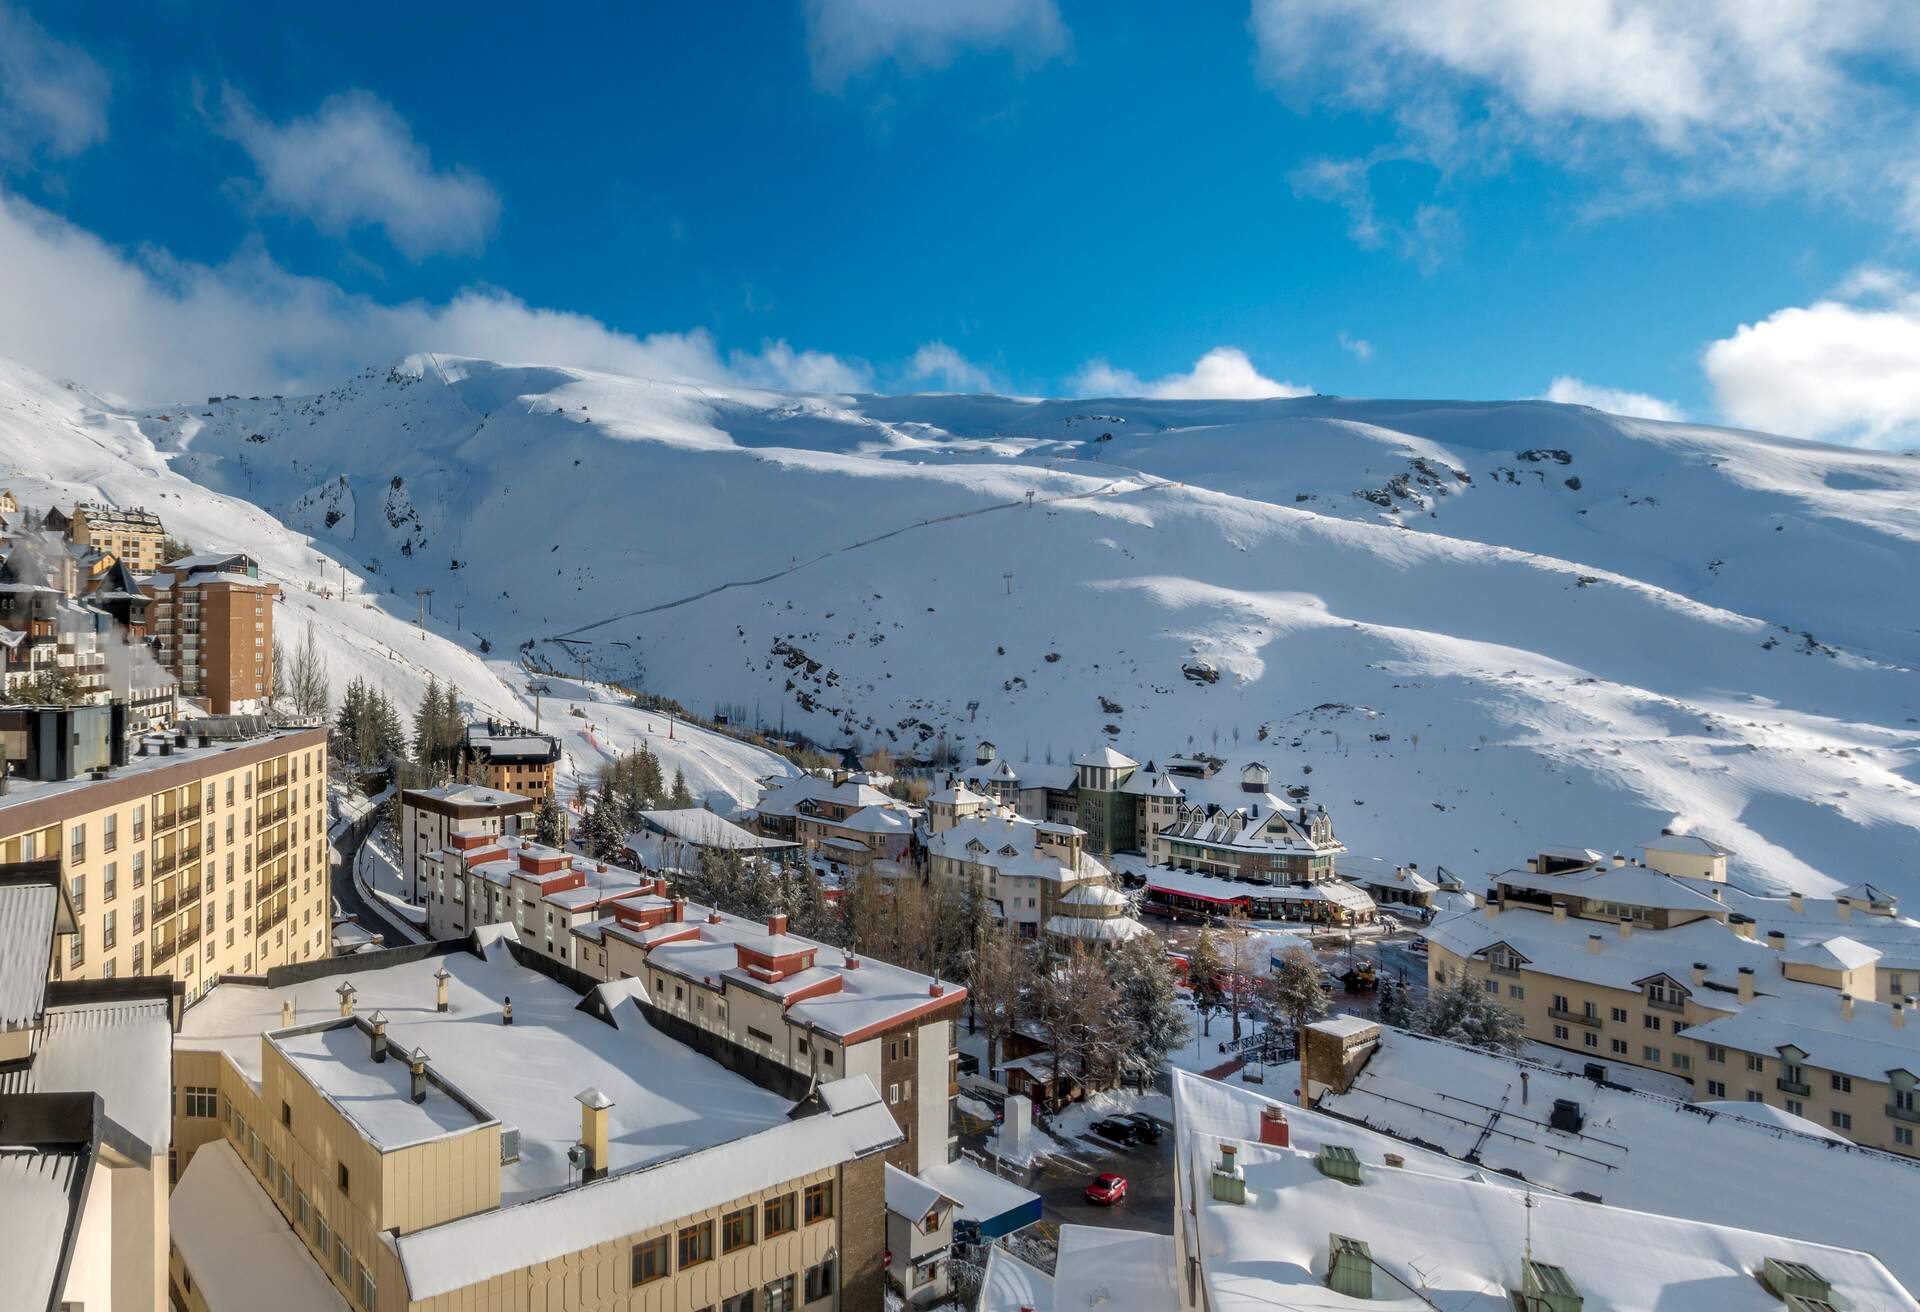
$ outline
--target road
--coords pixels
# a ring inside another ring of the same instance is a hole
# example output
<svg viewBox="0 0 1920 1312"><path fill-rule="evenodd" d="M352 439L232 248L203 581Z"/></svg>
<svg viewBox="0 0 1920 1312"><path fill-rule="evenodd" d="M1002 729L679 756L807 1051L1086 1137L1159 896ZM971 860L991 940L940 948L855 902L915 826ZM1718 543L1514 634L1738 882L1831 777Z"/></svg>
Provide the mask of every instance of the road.
<svg viewBox="0 0 1920 1312"><path fill-rule="evenodd" d="M1044 1221L1052 1225L1073 1224L1129 1228L1168 1234L1173 1233L1173 1131L1164 1125L1160 1143L1122 1147L1093 1136L1067 1140L1067 1155L1043 1158L1023 1176L1012 1174L1008 1177L1041 1196ZM1119 1173L1129 1179L1129 1198L1112 1207L1091 1205L1083 1192L1095 1175L1105 1172ZM994 1128L969 1119L960 1138L964 1148L989 1156L989 1140Z"/></svg>
<svg viewBox="0 0 1920 1312"><path fill-rule="evenodd" d="M381 809L376 807L366 816L343 831L333 849L335 855L330 877L332 895L342 909L369 932L382 935L382 946L404 946L414 941L384 911L362 896L352 876L352 864L357 858L361 847L379 818Z"/></svg>

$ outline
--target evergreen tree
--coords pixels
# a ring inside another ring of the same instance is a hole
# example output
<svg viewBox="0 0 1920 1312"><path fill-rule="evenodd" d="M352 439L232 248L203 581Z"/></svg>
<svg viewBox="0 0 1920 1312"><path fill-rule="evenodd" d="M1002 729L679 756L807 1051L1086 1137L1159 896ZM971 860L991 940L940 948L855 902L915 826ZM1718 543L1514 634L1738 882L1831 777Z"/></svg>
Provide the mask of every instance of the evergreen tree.
<svg viewBox="0 0 1920 1312"><path fill-rule="evenodd" d="M1484 990L1479 982L1463 974L1453 982L1431 992L1418 1017L1417 1027L1421 1032L1443 1039L1500 1053L1516 1054L1523 1050L1526 1040L1524 1019L1518 1013L1502 1004Z"/></svg>
<svg viewBox="0 0 1920 1312"><path fill-rule="evenodd" d="M676 769L668 805L672 809L684 809L693 807L695 803L685 781L683 771Z"/></svg>
<svg viewBox="0 0 1920 1312"><path fill-rule="evenodd" d="M554 795L550 793L541 799L536 815L535 832L535 842L551 847L559 847L561 840L561 821L559 808Z"/></svg>
<svg viewBox="0 0 1920 1312"><path fill-rule="evenodd" d="M1273 1010L1284 1019L1296 1036L1309 1023L1325 1015L1331 1003L1317 959L1303 947L1295 946L1287 951L1264 983L1263 991Z"/></svg>
<svg viewBox="0 0 1920 1312"><path fill-rule="evenodd" d="M349 682L335 720L335 731L344 742L347 755L356 763L363 760L364 742L363 738L364 718L369 697L365 682L357 676Z"/></svg>
<svg viewBox="0 0 1920 1312"><path fill-rule="evenodd" d="M1376 1000L1376 1012L1378 1020L1384 1025L1402 1029L1416 1028L1417 1014L1410 990L1397 976L1382 975L1379 982Z"/></svg>
<svg viewBox="0 0 1920 1312"><path fill-rule="evenodd" d="M1150 1074L1159 1070L1171 1053L1185 1045L1189 1032L1176 995L1174 974L1158 935L1143 934L1116 946L1107 960L1119 991L1127 1039L1126 1048L1134 1069Z"/></svg>
<svg viewBox="0 0 1920 1312"><path fill-rule="evenodd" d="M582 821L579 838L582 848L592 859L603 862L617 860L622 853L624 842L624 831L619 824L618 808L608 787L603 785L594 795Z"/></svg>

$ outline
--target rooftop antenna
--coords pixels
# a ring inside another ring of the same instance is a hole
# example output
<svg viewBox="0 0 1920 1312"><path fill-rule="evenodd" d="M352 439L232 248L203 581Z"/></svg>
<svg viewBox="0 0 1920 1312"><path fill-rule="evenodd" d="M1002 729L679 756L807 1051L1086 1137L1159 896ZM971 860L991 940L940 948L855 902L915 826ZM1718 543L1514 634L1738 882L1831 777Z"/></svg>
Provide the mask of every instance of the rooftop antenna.
<svg viewBox="0 0 1920 1312"><path fill-rule="evenodd" d="M1526 1213L1525 1224L1524 1255L1526 1262L1531 1263L1533 1260L1531 1234L1531 1215L1535 1205L1533 1195L1529 1186L1524 1193L1523 1205Z"/></svg>

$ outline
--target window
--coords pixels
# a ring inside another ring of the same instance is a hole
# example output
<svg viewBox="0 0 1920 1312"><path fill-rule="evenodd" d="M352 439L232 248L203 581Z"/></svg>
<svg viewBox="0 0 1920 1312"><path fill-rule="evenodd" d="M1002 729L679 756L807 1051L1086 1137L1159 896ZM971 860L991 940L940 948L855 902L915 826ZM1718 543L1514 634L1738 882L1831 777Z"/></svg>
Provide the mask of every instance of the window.
<svg viewBox="0 0 1920 1312"><path fill-rule="evenodd" d="M73 826L70 831L69 854L69 863L76 864L86 860L86 827L83 823Z"/></svg>
<svg viewBox="0 0 1920 1312"><path fill-rule="evenodd" d="M1798 1099L1788 1098L1785 1102L1785 1110L1789 1113L1796 1116L1804 1116L1804 1102Z"/></svg>
<svg viewBox="0 0 1920 1312"><path fill-rule="evenodd" d="M1560 1041L1567 1041L1569 1038L1569 1031L1567 1026L1557 1024L1552 1027L1553 1039Z"/></svg>
<svg viewBox="0 0 1920 1312"><path fill-rule="evenodd" d="M1746 1067L1750 1072L1761 1073L1764 1069L1764 1059L1756 1054L1746 1054Z"/></svg>
<svg viewBox="0 0 1920 1312"><path fill-rule="evenodd" d="M1598 1035L1590 1031L1588 1031L1583 1034L1583 1042L1585 1047L1598 1049Z"/></svg>
<svg viewBox="0 0 1920 1312"><path fill-rule="evenodd" d="M131 874L133 887L137 889L143 886L145 881L145 856L143 852L135 851L131 859ZM136 827L135 838L139 839L139 835Z"/></svg>
<svg viewBox="0 0 1920 1312"><path fill-rule="evenodd" d="M311 1232L312 1212L310 1200L304 1191L298 1191L297 1196L296 1212L299 1228Z"/></svg>
<svg viewBox="0 0 1920 1312"><path fill-rule="evenodd" d="M1643 1014L1643 1028L1654 1031L1658 1031L1662 1029L1661 1018L1648 1014Z"/></svg>
<svg viewBox="0 0 1920 1312"><path fill-rule="evenodd" d="M1852 1091L1851 1076L1834 1073L1830 1073L1830 1086L1832 1091L1849 1095Z"/></svg>
<svg viewBox="0 0 1920 1312"><path fill-rule="evenodd" d="M1718 1064L1725 1064L1727 1056L1725 1046L1709 1044L1705 1049L1705 1058L1709 1063Z"/></svg>
<svg viewBox="0 0 1920 1312"><path fill-rule="evenodd" d="M898 1084L889 1084L888 1102L891 1105L897 1104L899 1100L899 1088Z"/></svg>
<svg viewBox="0 0 1920 1312"><path fill-rule="evenodd" d="M1894 1088L1892 1092L1893 1101L1892 1105L1896 1110L1911 1114L1916 1110L1916 1091L1912 1088Z"/></svg>
<svg viewBox="0 0 1920 1312"><path fill-rule="evenodd" d="M113 853L117 848L117 815L110 813L103 818L103 830L102 849L104 853Z"/></svg>
<svg viewBox="0 0 1920 1312"><path fill-rule="evenodd" d="M1726 1085L1721 1081L1709 1079L1706 1083L1707 1092L1710 1098L1717 1099L1723 1099L1726 1095Z"/></svg>
<svg viewBox="0 0 1920 1312"><path fill-rule="evenodd" d="M1499 991L1499 986L1496 980L1486 980L1482 982L1483 991L1489 994L1497 995Z"/></svg>
<svg viewBox="0 0 1920 1312"><path fill-rule="evenodd" d="M116 914L113 910L108 910L103 914L102 923L103 948L109 950L113 948L117 941Z"/></svg>
<svg viewBox="0 0 1920 1312"><path fill-rule="evenodd" d="M103 869L102 876L102 896L104 902L112 902L115 898L117 891L117 862L107 862Z"/></svg>
<svg viewBox="0 0 1920 1312"><path fill-rule="evenodd" d="M829 1258L806 1271L804 1285L804 1300L809 1303L829 1297L835 1290L835 1264L833 1258Z"/></svg>
<svg viewBox="0 0 1920 1312"><path fill-rule="evenodd" d="M1626 1023L1628 1019L1628 1013L1624 1008L1616 1007L1612 1007L1610 1011L1611 1020L1616 1023Z"/></svg>
<svg viewBox="0 0 1920 1312"><path fill-rule="evenodd" d="M1661 1059L1661 1051L1658 1047L1647 1045L1643 1047L1643 1060L1650 1063L1659 1063Z"/></svg>
<svg viewBox="0 0 1920 1312"><path fill-rule="evenodd" d="M360 1269L359 1296L361 1304L365 1307L371 1309L377 1307L377 1288L373 1275L369 1269L363 1267Z"/></svg>
<svg viewBox="0 0 1920 1312"><path fill-rule="evenodd" d="M291 1127L291 1111L290 1104L282 1100L281 1107L281 1124L285 1127Z"/></svg>
<svg viewBox="0 0 1920 1312"><path fill-rule="evenodd" d="M790 1274L765 1285L765 1312L791 1312L794 1306L795 1277Z"/></svg>
<svg viewBox="0 0 1920 1312"><path fill-rule="evenodd" d="M1893 1137L1896 1144L1910 1148L1915 1144L1914 1132L1910 1127L1896 1126L1893 1132Z"/></svg>
<svg viewBox="0 0 1920 1312"><path fill-rule="evenodd" d="M1629 1045L1624 1039L1610 1039L1610 1050L1614 1055L1625 1056L1629 1053Z"/></svg>
<svg viewBox="0 0 1920 1312"><path fill-rule="evenodd" d="M344 1241L336 1246L335 1267L342 1284L352 1287L355 1264L353 1256Z"/></svg>
<svg viewBox="0 0 1920 1312"><path fill-rule="evenodd" d="M1511 983L1508 987L1508 994L1513 999L1520 1000L1524 1000L1525 994L1524 986Z"/></svg>
<svg viewBox="0 0 1920 1312"><path fill-rule="evenodd" d="M1570 1010L1568 995L1554 994L1552 1000L1552 1010L1564 1014Z"/></svg>
<svg viewBox="0 0 1920 1312"><path fill-rule="evenodd" d="M320 1216L317 1220L316 1247L323 1263L330 1259L331 1251L332 1232L325 1218Z"/></svg>
<svg viewBox="0 0 1920 1312"><path fill-rule="evenodd" d="M630 1284L637 1286L663 1278L669 1274L669 1257L668 1238L663 1235L635 1244L631 1250Z"/></svg>
<svg viewBox="0 0 1920 1312"><path fill-rule="evenodd" d="M218 1093L216 1088L198 1086L187 1086L182 1088L183 1100L182 1114L187 1117L211 1118L217 1115L217 1105Z"/></svg>
<svg viewBox="0 0 1920 1312"><path fill-rule="evenodd" d="M754 1291L750 1290L725 1301L721 1304L722 1312L754 1312Z"/></svg>
<svg viewBox="0 0 1920 1312"><path fill-rule="evenodd" d="M833 1217L833 1183L830 1181L808 1186L804 1196L804 1219L808 1224Z"/></svg>
<svg viewBox="0 0 1920 1312"><path fill-rule="evenodd" d="M1833 1128L1843 1131L1852 1131L1852 1118L1850 1113L1835 1111L1830 1114Z"/></svg>
<svg viewBox="0 0 1920 1312"><path fill-rule="evenodd" d="M1591 1001L1583 1002L1583 1014L1589 1021L1598 1021L1598 1005Z"/></svg>
<svg viewBox="0 0 1920 1312"><path fill-rule="evenodd" d="M84 874L73 876L70 881L70 898L73 912L77 915L83 914L85 910L86 878ZM73 859L78 860L80 856L76 853Z"/></svg>
<svg viewBox="0 0 1920 1312"><path fill-rule="evenodd" d="M1752 1103L1759 1103L1763 1101L1763 1096L1760 1091L1750 1089L1745 1092L1745 1101Z"/></svg>
<svg viewBox="0 0 1920 1312"><path fill-rule="evenodd" d="M345 1163L337 1163L337 1187L344 1196L349 1194L350 1177L349 1169Z"/></svg>
<svg viewBox="0 0 1920 1312"><path fill-rule="evenodd" d="M1677 1070L1685 1071L1691 1069L1691 1059L1690 1055L1676 1051L1672 1056L1672 1066Z"/></svg>
<svg viewBox="0 0 1920 1312"><path fill-rule="evenodd" d="M680 1229L678 1236L677 1269L683 1270L710 1261L713 1256L713 1226L711 1221L705 1221Z"/></svg>
<svg viewBox="0 0 1920 1312"><path fill-rule="evenodd" d="M746 1030L750 1037L760 1042L770 1044L773 1036L749 1025Z"/></svg>
<svg viewBox="0 0 1920 1312"><path fill-rule="evenodd" d="M763 1209L763 1232L769 1238L790 1232L796 1228L795 1215L795 1194L789 1193L765 1202Z"/></svg>
<svg viewBox="0 0 1920 1312"><path fill-rule="evenodd" d="M721 1253L729 1253L753 1245L755 1216L753 1208L749 1207L725 1215L722 1219L722 1236Z"/></svg>

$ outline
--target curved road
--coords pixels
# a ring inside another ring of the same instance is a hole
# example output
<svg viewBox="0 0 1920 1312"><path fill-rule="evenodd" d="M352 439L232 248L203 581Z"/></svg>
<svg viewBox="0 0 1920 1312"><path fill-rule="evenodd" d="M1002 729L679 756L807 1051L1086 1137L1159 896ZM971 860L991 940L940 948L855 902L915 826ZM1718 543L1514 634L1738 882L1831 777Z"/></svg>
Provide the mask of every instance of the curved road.
<svg viewBox="0 0 1920 1312"><path fill-rule="evenodd" d="M368 932L382 934L382 947L407 946L416 941L401 929L384 910L362 896L352 874L353 866L364 843L379 819L380 811L377 806L366 816L352 823L332 846L335 855L330 877L332 895L343 911L350 915Z"/></svg>

